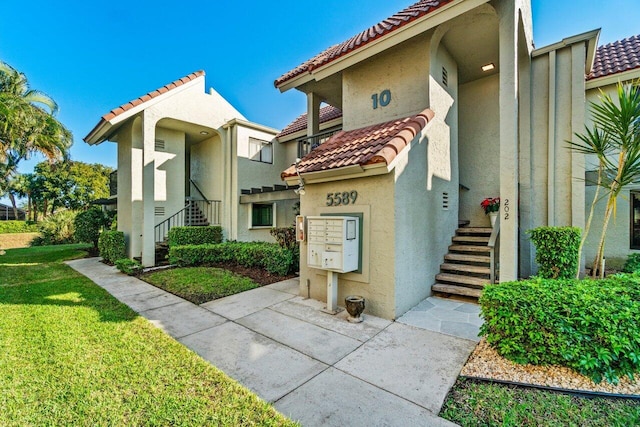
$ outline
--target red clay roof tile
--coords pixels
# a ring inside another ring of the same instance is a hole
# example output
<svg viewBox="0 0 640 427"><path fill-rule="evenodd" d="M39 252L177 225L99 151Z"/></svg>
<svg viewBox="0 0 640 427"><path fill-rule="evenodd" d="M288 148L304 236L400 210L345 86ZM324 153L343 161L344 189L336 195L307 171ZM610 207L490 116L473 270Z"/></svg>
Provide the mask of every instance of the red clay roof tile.
<svg viewBox="0 0 640 427"><path fill-rule="evenodd" d="M206 75L204 71L200 70L172 82L164 86L139 97L120 106L115 108L103 116L101 117L106 121L111 120L124 112L156 97L197 78Z"/></svg>
<svg viewBox="0 0 640 427"><path fill-rule="evenodd" d="M312 58L296 67L275 80L274 85L278 87L297 76L329 63L343 56L364 46L372 41L388 34L409 23L429 14L454 0L421 0L416 3L341 43L330 47Z"/></svg>
<svg viewBox="0 0 640 427"><path fill-rule="evenodd" d="M137 106L171 90L183 85L188 82L206 74L202 69L172 82L164 86L139 97L115 108L102 116L100 120L88 134L82 139L85 141L103 124L108 121L113 119L119 115Z"/></svg>
<svg viewBox="0 0 640 427"><path fill-rule="evenodd" d="M603 77L616 74L635 69L640 68L640 34L598 47L592 71L587 77L587 80Z"/></svg>
<svg viewBox="0 0 640 427"><path fill-rule="evenodd" d="M303 130L307 128L307 113L301 115L283 129L275 138L280 138L294 133ZM342 111L335 107L328 105L327 106L320 108L319 121L320 124L342 117Z"/></svg>
<svg viewBox="0 0 640 427"><path fill-rule="evenodd" d="M335 169L355 165L366 165L384 162L388 165L413 139L432 119L434 115L433 110L425 109L421 113L408 117L349 131L341 131L313 150L298 163L297 167L300 174ZM293 165L281 174L282 179L297 176L296 169Z"/></svg>

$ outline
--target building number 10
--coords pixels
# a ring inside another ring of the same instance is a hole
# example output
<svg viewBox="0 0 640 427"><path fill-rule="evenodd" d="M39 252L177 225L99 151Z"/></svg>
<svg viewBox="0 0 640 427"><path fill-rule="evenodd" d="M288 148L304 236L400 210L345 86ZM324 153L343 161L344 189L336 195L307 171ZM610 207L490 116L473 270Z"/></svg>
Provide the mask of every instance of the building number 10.
<svg viewBox="0 0 640 427"><path fill-rule="evenodd" d="M387 90L383 90L380 94L373 94L371 97L373 105L373 109L377 109L379 104L382 107L388 106L391 100L391 93L389 89L385 89Z"/></svg>

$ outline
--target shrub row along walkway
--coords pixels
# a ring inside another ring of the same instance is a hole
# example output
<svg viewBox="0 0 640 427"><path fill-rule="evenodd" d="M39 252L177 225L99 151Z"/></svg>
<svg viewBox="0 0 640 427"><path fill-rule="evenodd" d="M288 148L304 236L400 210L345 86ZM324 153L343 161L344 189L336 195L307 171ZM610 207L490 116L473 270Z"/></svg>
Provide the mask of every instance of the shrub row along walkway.
<svg viewBox="0 0 640 427"><path fill-rule="evenodd" d="M333 317L318 311L324 303L297 297L299 280L295 279L277 283L210 302L198 306L134 278L123 275L94 258L71 261L69 265L86 276L179 341L274 405L278 410L305 425L454 425L436 416L446 396L475 345L473 341L365 315L365 322L351 325L345 320L346 312Z"/></svg>

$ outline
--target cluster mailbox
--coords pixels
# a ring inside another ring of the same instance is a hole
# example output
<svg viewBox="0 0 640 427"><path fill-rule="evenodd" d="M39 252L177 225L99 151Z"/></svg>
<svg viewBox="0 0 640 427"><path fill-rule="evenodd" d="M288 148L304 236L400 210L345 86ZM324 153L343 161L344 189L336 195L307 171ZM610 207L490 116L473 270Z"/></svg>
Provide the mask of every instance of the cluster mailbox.
<svg viewBox="0 0 640 427"><path fill-rule="evenodd" d="M357 270L359 263L359 218L346 216L308 216L307 221L308 249L307 263L309 267L328 270L339 273L345 273Z"/></svg>

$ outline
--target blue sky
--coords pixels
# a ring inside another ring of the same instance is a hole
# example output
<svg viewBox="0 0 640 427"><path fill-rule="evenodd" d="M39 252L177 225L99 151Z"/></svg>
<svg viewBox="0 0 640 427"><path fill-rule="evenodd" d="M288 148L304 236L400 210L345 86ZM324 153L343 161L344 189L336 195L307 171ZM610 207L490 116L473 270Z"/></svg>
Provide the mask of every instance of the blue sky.
<svg viewBox="0 0 640 427"><path fill-rule="evenodd" d="M250 120L280 129L305 110L305 97L295 90L282 94L273 87L273 79L329 46L342 41L411 4L413 0L370 0L366 2L345 0L301 1L283 0L278 2L217 0L194 3L153 0L97 2L72 0L57 2L34 0L27 2L5 2L0 17L0 58L26 74L32 86L49 94L60 104L59 118L73 132L75 141L71 154L73 159L93 163L97 162L116 167L115 143L104 143L96 147L87 146L82 139L104 114L116 106L199 69L206 70L207 87L214 87ZM602 27L601 44L640 33L640 7L637 0L616 0L605 2L559 0L532 0L534 19L534 40L538 47L558 41L565 37ZM30 172L36 160L24 163L21 172Z"/></svg>

